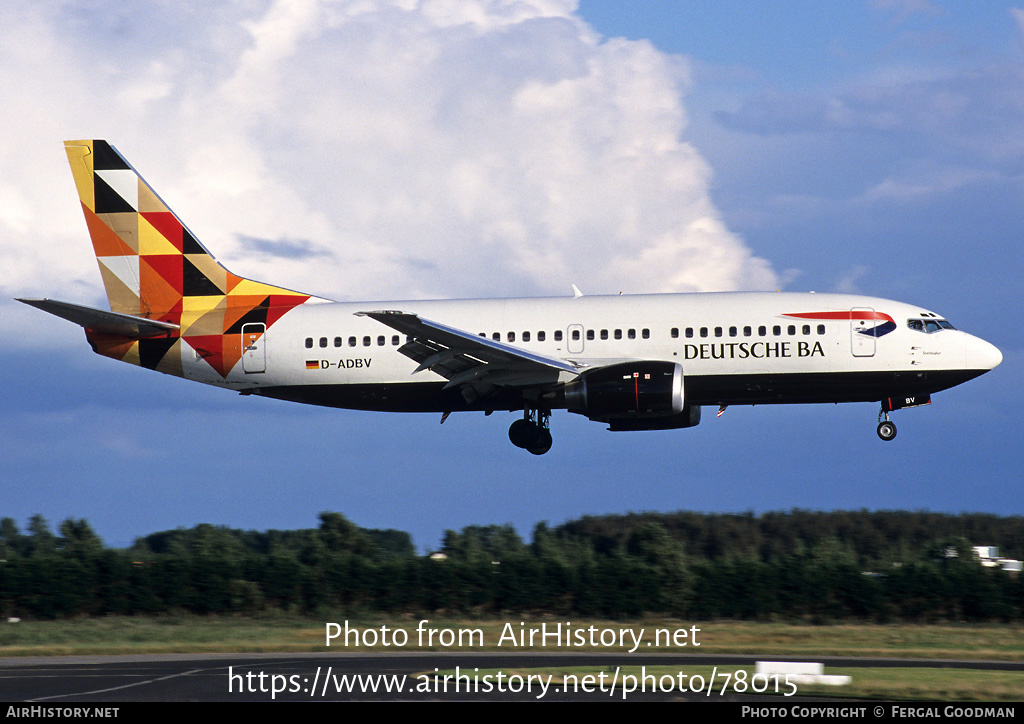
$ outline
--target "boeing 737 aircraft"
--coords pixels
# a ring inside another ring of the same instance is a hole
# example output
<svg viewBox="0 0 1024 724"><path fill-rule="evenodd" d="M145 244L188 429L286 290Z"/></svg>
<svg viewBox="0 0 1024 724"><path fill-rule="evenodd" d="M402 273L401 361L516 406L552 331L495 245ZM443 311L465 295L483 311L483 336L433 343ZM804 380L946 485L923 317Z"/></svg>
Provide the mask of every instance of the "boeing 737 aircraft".
<svg viewBox="0 0 1024 724"><path fill-rule="evenodd" d="M774 293L706 293L481 300L339 303L236 276L217 262L131 165L104 140L83 140L64 143L112 312L46 299L19 300L82 326L90 346L99 354L161 372L254 395L327 406L365 410L442 413L442 421L454 411L524 411L508 430L512 443L540 456L552 447L549 421L552 410L564 409L607 424L612 431L668 430L698 425L702 407L786 403L880 402L877 433L885 441L897 435L889 412L930 403L931 395L979 376L1002 362L995 346L956 329L940 315L914 305L857 295Z"/></svg>

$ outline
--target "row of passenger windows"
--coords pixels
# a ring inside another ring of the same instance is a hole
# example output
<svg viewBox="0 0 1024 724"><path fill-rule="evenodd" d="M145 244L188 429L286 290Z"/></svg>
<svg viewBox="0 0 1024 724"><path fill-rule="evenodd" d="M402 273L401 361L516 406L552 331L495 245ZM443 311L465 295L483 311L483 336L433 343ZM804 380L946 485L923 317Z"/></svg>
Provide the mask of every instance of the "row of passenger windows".
<svg viewBox="0 0 1024 724"><path fill-rule="evenodd" d="M754 336L754 328L750 326L732 327L697 328L689 327L682 330L683 336L688 339L694 338L723 337L750 337ZM585 333L588 342L596 339L605 340L637 339L638 329L588 329ZM805 324L799 327L795 325L789 325L785 327L786 336L796 336L800 334L807 336L812 335L812 326ZM530 342L535 338L537 342L546 342L546 331L538 331L535 335L529 331L523 331L519 337L522 342ZM580 341L583 337L583 330L574 326L568 333L572 341ZM350 335L347 339L347 347L360 347L360 338ZM514 344L517 340L517 332L511 331L504 334L504 341ZM365 347L374 346L374 337L364 335L361 339L361 345ZM763 325L756 328L756 336L763 337L769 336L769 328ZM333 346L339 348L346 345L346 339L337 335L333 340ZM771 326L771 336L783 336L783 327L779 325ZM385 346L389 343L386 335L378 335L375 340L377 346ZM331 342L328 337L320 337L318 343L320 348L328 348ZM649 339L651 335L649 328L641 328L639 332L640 339ZM563 330L555 330L552 336L554 341L559 342L563 340ZM401 335L391 335L390 346L398 346L401 342ZM825 334L825 325L819 323L813 331L820 336ZM670 335L674 340L680 337L680 328L671 328ZM313 348L315 341L313 337L306 337L305 348ZM489 336L495 341L502 341L502 333L494 332ZM488 337L487 333L479 332L480 337Z"/></svg>
<svg viewBox="0 0 1024 724"><path fill-rule="evenodd" d="M531 331L524 331L521 335L521 342L530 342L533 338ZM505 334L505 341L510 342L515 342L517 338L516 332L512 331ZM538 331L536 334L536 341L542 342L546 341L546 331ZM563 335L562 330L556 330L553 334L554 341L562 341ZM493 332L490 337L495 341L501 341L502 335L498 332ZM479 332L478 336L486 338L488 335L484 332ZM578 336L578 329L576 333Z"/></svg>
<svg viewBox="0 0 1024 724"><path fill-rule="evenodd" d="M352 347L359 346L359 338L350 335L347 339L347 346ZM345 346L345 340L339 336L333 337L333 346L337 348ZM376 338L376 346L386 346L388 341L385 335L379 335ZM361 340L362 346L368 347L373 345L373 338L370 336L363 336ZM328 337L320 337L318 343L320 348L326 348L330 346L330 341ZM392 335L390 341L391 346L398 346L400 343L400 335ZM314 348L314 338L308 336L305 340L305 347L309 349Z"/></svg>
<svg viewBox="0 0 1024 724"><path fill-rule="evenodd" d="M590 329L585 332L586 340L594 340L598 338L605 340L612 338L617 340L624 339L637 339L637 329L616 329L612 330L604 329L598 330ZM572 341L578 341L582 339L584 334L581 328L574 327L569 330L569 336ZM523 342L529 342L535 337L530 331L523 331L519 339ZM517 333L512 331L505 334L504 341L514 343L517 339ZM546 331L538 331L535 336L537 342L546 342ZM563 333L560 329L553 332L554 341L559 342L563 340ZM645 339L650 339L650 329L640 329L640 338ZM490 337L495 341L502 341L502 334L498 332L493 332ZM481 332L477 336L487 337L487 333Z"/></svg>
<svg viewBox="0 0 1024 724"><path fill-rule="evenodd" d="M702 327L697 330L700 338L708 338L713 331L713 336L718 338L726 336L726 328L716 326L712 329ZM731 326L727 330L728 337L736 337L740 336L741 327ZM812 325L805 324L799 327L799 333L803 335L808 336L812 334ZM771 336L783 336L783 326L774 324L771 328ZM798 336L798 325L789 325L785 328L787 336ZM767 325L757 326L757 337L769 337ZM754 329L750 326L742 326L742 337L754 337ZM693 338L695 334L695 328L687 327L684 331L685 338ZM814 331L820 336L825 335L825 325L819 324ZM680 328L672 328L671 333L672 338L679 338Z"/></svg>

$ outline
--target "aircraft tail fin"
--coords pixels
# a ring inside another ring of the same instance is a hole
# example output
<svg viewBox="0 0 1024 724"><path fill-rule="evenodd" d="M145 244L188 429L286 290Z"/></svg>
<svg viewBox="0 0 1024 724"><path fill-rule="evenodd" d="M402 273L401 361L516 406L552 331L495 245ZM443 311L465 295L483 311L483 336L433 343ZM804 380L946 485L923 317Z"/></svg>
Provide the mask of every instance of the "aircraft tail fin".
<svg viewBox="0 0 1024 724"><path fill-rule="evenodd" d="M139 317L177 326L160 353L140 356L149 366L170 364L173 369L180 368L181 340L188 344L224 376L237 361L236 340L223 341L229 337L240 336L243 324L262 324L265 329L292 308L314 298L310 295L250 280L231 273L215 259L129 163L104 140L66 140L65 147L112 312ZM130 361L118 351L100 352ZM159 343L155 340L148 340L149 347Z"/></svg>
<svg viewBox="0 0 1024 724"><path fill-rule="evenodd" d="M308 295L242 278L231 273L214 258L128 162L104 140L65 141L65 146L111 307L114 312L162 319L174 323L192 298L202 297L202 307L220 297L285 295L306 300Z"/></svg>

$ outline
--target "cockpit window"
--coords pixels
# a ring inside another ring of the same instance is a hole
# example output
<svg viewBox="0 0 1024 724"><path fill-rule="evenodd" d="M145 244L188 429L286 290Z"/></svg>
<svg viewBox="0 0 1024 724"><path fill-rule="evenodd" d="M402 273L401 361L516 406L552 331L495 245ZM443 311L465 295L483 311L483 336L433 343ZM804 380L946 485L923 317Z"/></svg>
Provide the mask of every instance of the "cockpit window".
<svg viewBox="0 0 1024 724"><path fill-rule="evenodd" d="M956 328L945 319L935 318L927 319L908 319L907 324L909 329L926 333L932 333L941 331L943 329L948 329L952 330Z"/></svg>

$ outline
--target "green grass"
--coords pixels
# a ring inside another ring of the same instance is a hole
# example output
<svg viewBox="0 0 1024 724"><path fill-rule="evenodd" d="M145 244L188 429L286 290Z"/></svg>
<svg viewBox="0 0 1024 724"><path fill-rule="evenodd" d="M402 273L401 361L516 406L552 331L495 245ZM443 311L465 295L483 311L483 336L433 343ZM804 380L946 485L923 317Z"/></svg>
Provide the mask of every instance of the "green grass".
<svg viewBox="0 0 1024 724"><path fill-rule="evenodd" d="M517 629L520 621L531 624L567 622L560 618L535 618L511 616L504 620L431 619L429 627L453 630L468 628L482 630L484 645L416 647L417 617L351 619L350 625L369 628L402 628L409 633L409 644L404 647L343 646L338 640L328 649L325 645L325 621L345 622L341 614L318 620L282 614L262 617L207 617L187 615L151 617L109 617L68 620L0 623L0 656L196 652L381 651L463 650L468 651L558 651L553 647L496 647L506 620ZM1024 625L809 625L720 621L698 623L655 619L626 622L614 622L568 619L574 627L622 628L646 629L642 653L745 654L803 657L850 656L1024 661ZM700 629L696 639L702 646L670 647L646 646L655 628L688 628L694 624ZM625 653L626 649L601 647L596 650ZM588 649L572 646L571 651L580 652Z"/></svg>
<svg viewBox="0 0 1024 724"><path fill-rule="evenodd" d="M796 688L797 695L850 699L910 701L1019 702L1024 686L1024 673L962 669L904 668L827 668L825 674L851 676L851 684L841 686L800 684ZM628 700L631 694L641 691L641 681L649 692L655 684L661 692L681 684L692 691L697 683L690 678L698 676L702 691L707 692L707 682L715 675L713 691L708 698L712 700L725 689L725 694L773 694L773 683L757 679L758 692L752 691L753 668L734 666L621 666L616 677L615 666L583 666L579 667L561 667L461 670L459 674L482 679L486 676L495 677L500 672L506 677L518 675L524 678L539 675L553 687L563 686L569 681L578 686L589 676L590 691L595 691L600 681L605 683L599 691L612 699ZM454 669L437 672L424 672L425 677L455 676ZM779 701L787 700L780 692L793 691L780 682Z"/></svg>
<svg viewBox="0 0 1024 724"><path fill-rule="evenodd" d="M827 669L826 673L852 676L851 684L843 687L812 685L799 686L801 694L884 699L927 701L982 701L1005 702L1020 701L1024 692L1024 672L989 671L973 669L900 668L845 668Z"/></svg>

